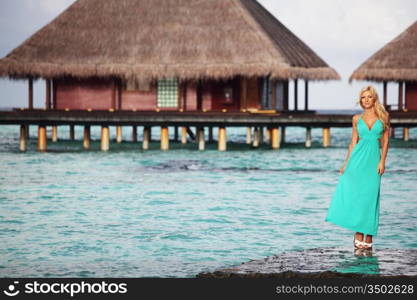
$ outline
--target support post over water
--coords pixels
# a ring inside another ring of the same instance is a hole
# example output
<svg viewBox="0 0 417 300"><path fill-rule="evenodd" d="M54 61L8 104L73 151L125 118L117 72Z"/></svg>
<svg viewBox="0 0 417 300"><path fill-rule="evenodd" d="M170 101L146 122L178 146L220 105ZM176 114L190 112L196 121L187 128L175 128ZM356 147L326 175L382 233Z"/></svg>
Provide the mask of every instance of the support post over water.
<svg viewBox="0 0 417 300"><path fill-rule="evenodd" d="M137 126L132 126L132 140L133 142L137 142Z"/></svg>
<svg viewBox="0 0 417 300"><path fill-rule="evenodd" d="M211 126L209 126L208 138L208 142L211 143L213 143L214 140L213 135L213 127Z"/></svg>
<svg viewBox="0 0 417 300"><path fill-rule="evenodd" d="M75 138L75 127L74 125L70 125L70 131L69 136L70 134L70 140L74 140Z"/></svg>
<svg viewBox="0 0 417 300"><path fill-rule="evenodd" d="M278 149L280 148L279 137L279 131L278 127L274 127L270 129L270 137L271 145L272 149Z"/></svg>
<svg viewBox="0 0 417 300"><path fill-rule="evenodd" d="M42 125L39 125L38 128L38 151L43 152L47 151L46 150L47 145L47 141L46 126Z"/></svg>
<svg viewBox="0 0 417 300"><path fill-rule="evenodd" d="M307 127L306 130L306 137L305 146L306 148L310 148L312 144L312 131L311 127Z"/></svg>
<svg viewBox="0 0 417 300"><path fill-rule="evenodd" d="M202 151L205 149L205 140L204 127L200 126L202 127L198 127L198 148L201 152Z"/></svg>
<svg viewBox="0 0 417 300"><path fill-rule="evenodd" d="M260 141L260 131L259 126L255 126L254 128L253 141L252 146L256 148L257 147L259 147Z"/></svg>
<svg viewBox="0 0 417 300"><path fill-rule="evenodd" d="M285 126L281 126L281 142L282 144L285 143L286 133L286 128Z"/></svg>
<svg viewBox="0 0 417 300"><path fill-rule="evenodd" d="M55 125L56 126L52 126L52 138L51 136L52 142L57 142L58 138L58 127Z"/></svg>
<svg viewBox="0 0 417 300"><path fill-rule="evenodd" d="M27 129L28 125L22 124L21 123L20 127L19 148L19 150L23 152L24 151L26 151L27 143Z"/></svg>
<svg viewBox="0 0 417 300"><path fill-rule="evenodd" d="M309 84L308 80L305 80L305 111L308 111L308 82Z"/></svg>
<svg viewBox="0 0 417 300"><path fill-rule="evenodd" d="M160 140L161 146L161 150L168 150L169 148L169 134L168 127L166 126L161 126L161 135Z"/></svg>
<svg viewBox="0 0 417 300"><path fill-rule="evenodd" d="M33 79L31 78L29 78L28 85L28 107L29 109L33 109Z"/></svg>
<svg viewBox="0 0 417 300"><path fill-rule="evenodd" d="M122 126L116 126L116 141L117 143L121 143L122 141Z"/></svg>
<svg viewBox="0 0 417 300"><path fill-rule="evenodd" d="M178 130L178 126L174 126L174 141L177 142L178 140L179 133Z"/></svg>
<svg viewBox="0 0 417 300"><path fill-rule="evenodd" d="M252 128L250 127L246 127L246 144L251 144L252 137L251 136L251 132Z"/></svg>
<svg viewBox="0 0 417 300"><path fill-rule="evenodd" d="M143 150L147 150L149 149L150 133L150 127L148 126L144 126L143 131L143 135L142 148Z"/></svg>
<svg viewBox="0 0 417 300"><path fill-rule="evenodd" d="M403 139L404 141L408 141L409 139L409 127L404 127L403 130Z"/></svg>
<svg viewBox="0 0 417 300"><path fill-rule="evenodd" d="M86 151L87 150L90 148L90 127L91 126L87 125L85 127L84 125L83 142L83 147Z"/></svg>
<svg viewBox="0 0 417 300"><path fill-rule="evenodd" d="M224 126L220 126L218 130L218 150L221 151L226 151L227 147L226 146L227 143L226 138L227 140L226 133L226 128Z"/></svg>
<svg viewBox="0 0 417 300"><path fill-rule="evenodd" d="M109 149L109 127L105 125L101 127L101 151L108 151Z"/></svg>
<svg viewBox="0 0 417 300"><path fill-rule="evenodd" d="M182 144L186 144L187 142L187 127L183 126L181 128L181 142Z"/></svg>
<svg viewBox="0 0 417 300"><path fill-rule="evenodd" d="M330 145L330 127L324 127L323 130L323 147L329 147Z"/></svg>

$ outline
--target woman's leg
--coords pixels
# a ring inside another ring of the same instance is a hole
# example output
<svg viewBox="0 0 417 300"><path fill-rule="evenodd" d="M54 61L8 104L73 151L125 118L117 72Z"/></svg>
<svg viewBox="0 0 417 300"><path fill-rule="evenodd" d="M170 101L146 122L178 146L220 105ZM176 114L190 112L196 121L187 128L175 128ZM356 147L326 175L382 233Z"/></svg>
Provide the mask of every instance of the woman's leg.
<svg viewBox="0 0 417 300"><path fill-rule="evenodd" d="M355 235L355 239L361 241L365 240L364 239L364 234L359 232L356 232Z"/></svg>

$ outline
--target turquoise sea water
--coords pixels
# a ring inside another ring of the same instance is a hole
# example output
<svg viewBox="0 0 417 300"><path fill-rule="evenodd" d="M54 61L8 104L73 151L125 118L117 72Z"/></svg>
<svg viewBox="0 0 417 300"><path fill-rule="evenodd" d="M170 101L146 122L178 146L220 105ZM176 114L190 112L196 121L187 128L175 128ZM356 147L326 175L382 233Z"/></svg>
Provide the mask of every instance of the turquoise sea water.
<svg viewBox="0 0 417 300"><path fill-rule="evenodd" d="M115 144L115 128L111 127L111 150L106 153L99 151L99 127L92 127L92 150L82 151L82 127L76 127L76 141L68 141L68 126L59 127L59 143L48 142L48 153L36 152L36 127L32 126L27 153L18 152L19 126L0 126L0 277L192 277L203 271L209 271L288 251L320 247L352 247L353 232L328 223L324 219L339 176L338 170L345 158L351 133L351 128L331 128L331 147L326 149L321 146L322 129L313 129L313 146L309 150L304 147L305 129L297 127L286 128L286 142L279 150L272 150L265 144L256 150L245 144L245 128L228 128L228 152L218 152L215 144L206 145L206 151L198 151L196 143L181 144L171 142L169 151L159 151L159 131L155 128L152 132L154 140L149 151L141 151L141 143L130 143L131 129L126 127L123 132L125 142ZM379 236L375 238L375 248L417 248L417 223L415 215L417 208L417 127L410 130L410 142L392 138L385 173L382 178ZM142 129L138 127L138 138L140 142ZM397 136L401 138L401 130L397 128Z"/></svg>

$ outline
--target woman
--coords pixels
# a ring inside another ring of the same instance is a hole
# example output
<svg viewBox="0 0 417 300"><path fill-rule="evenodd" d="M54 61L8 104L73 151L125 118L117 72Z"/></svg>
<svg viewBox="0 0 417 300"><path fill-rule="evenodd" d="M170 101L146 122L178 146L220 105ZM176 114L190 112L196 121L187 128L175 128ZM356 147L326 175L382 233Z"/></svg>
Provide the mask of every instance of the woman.
<svg viewBox="0 0 417 300"><path fill-rule="evenodd" d="M387 156L390 130L389 116L379 101L376 90L371 85L361 89L359 103L365 112L352 117L352 138L345 161L340 170L341 175L335 191L325 220L356 232L354 238L354 246L358 249L372 249L372 237L377 235L379 220L379 209L380 181L385 169L385 161Z"/></svg>

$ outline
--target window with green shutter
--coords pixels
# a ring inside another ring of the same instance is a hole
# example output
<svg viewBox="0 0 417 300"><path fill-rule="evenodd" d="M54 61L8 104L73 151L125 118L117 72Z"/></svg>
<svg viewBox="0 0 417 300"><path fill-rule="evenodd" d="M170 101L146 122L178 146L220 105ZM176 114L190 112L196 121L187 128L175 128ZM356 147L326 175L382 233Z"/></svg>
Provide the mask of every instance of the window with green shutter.
<svg viewBox="0 0 417 300"><path fill-rule="evenodd" d="M178 105L178 80L175 78L169 78L165 79L159 79L158 81L157 96L157 101L158 107L177 107Z"/></svg>

